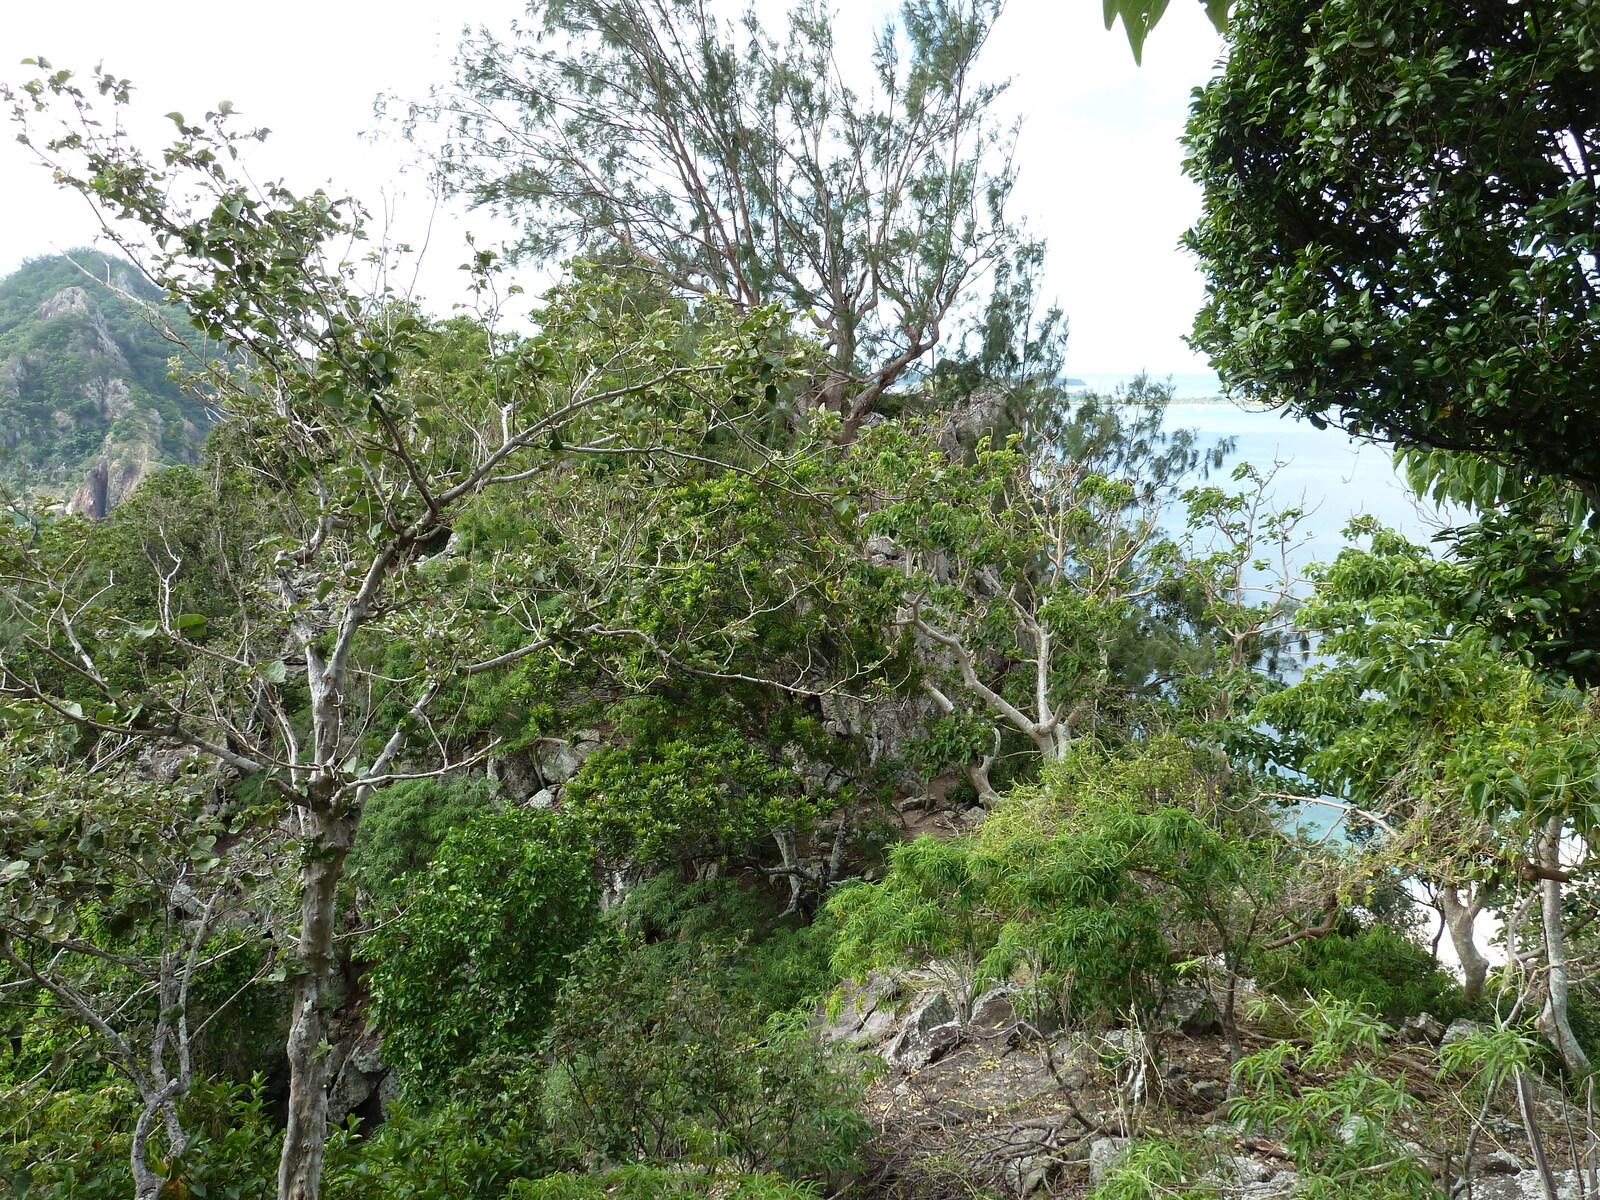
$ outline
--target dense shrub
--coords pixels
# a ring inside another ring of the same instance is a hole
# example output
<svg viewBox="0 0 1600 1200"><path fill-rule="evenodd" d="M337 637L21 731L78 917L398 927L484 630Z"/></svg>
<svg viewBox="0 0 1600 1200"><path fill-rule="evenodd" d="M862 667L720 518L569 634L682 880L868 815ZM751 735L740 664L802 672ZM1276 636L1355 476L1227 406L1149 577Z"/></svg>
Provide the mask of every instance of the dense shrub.
<svg viewBox="0 0 1600 1200"><path fill-rule="evenodd" d="M710 1173L693 1173L656 1167L634 1166L619 1168L600 1174L560 1174L516 1182L508 1192L506 1200L711 1200L816 1200L819 1191L812 1185L769 1174L718 1175Z"/></svg>
<svg viewBox="0 0 1600 1200"><path fill-rule="evenodd" d="M1466 1010L1459 982L1441 968L1428 949L1386 923L1365 926L1350 921L1326 937L1301 941L1283 949L1256 954L1252 966L1257 982L1268 991L1296 1002L1310 996L1328 995L1343 1001L1368 1006L1392 1022L1425 1011L1448 1023Z"/></svg>
<svg viewBox="0 0 1600 1200"><path fill-rule="evenodd" d="M1161 932L1164 912L1128 873L1126 849L1103 836L1066 834L1052 837L1018 835L992 848L978 840L923 837L894 850L884 882L841 890L831 902L841 926L835 965L844 973L858 975L900 962L933 961L949 977L942 980L962 1003L985 981L1025 970L1052 1002L1062 1002L1072 1017L1083 1020L1106 1019L1156 1000L1170 960Z"/></svg>
<svg viewBox="0 0 1600 1200"><path fill-rule="evenodd" d="M92 1091L17 1092L0 1096L0 1127L8 1131L0 1147L0 1168L14 1195L32 1200L126 1200L132 1188L129 1152L137 1105L131 1088L119 1084ZM276 1172L279 1137L266 1110L259 1076L251 1085L200 1082L181 1103L181 1115L191 1141L181 1156L165 1164L153 1157L150 1165L168 1179L171 1195L256 1200L272 1195Z"/></svg>
<svg viewBox="0 0 1600 1200"><path fill-rule="evenodd" d="M487 1110L452 1101L426 1110L398 1106L368 1138L352 1138L346 1130L330 1144L323 1194L343 1200L500 1200L515 1181L537 1177L551 1169L552 1159L544 1127L536 1111Z"/></svg>
<svg viewBox="0 0 1600 1200"><path fill-rule="evenodd" d="M667 1164L687 1160L707 1165L724 1164L737 1173L778 1173L790 1178L839 1179L849 1174L869 1127L855 1106L861 1088L851 1052L817 1045L803 1016L771 1017L764 1021L729 985L730 962L738 949L704 946L687 961L671 963L644 952L638 943L609 937L596 942L574 959L573 971L561 995L549 1042L551 1066L545 1101L556 1140L583 1168L599 1163Z"/></svg>
<svg viewBox="0 0 1600 1200"><path fill-rule="evenodd" d="M748 860L757 846L769 847L772 828L807 830L819 819L819 806L832 807L834 799L810 797L797 783L793 767L773 750L803 731L784 721L758 737L734 718L739 705L715 700L686 709L680 704L650 697L619 706L618 743L603 747L588 757L562 795L565 808L588 827L608 860L659 864L679 860L696 861Z"/></svg>
<svg viewBox="0 0 1600 1200"><path fill-rule="evenodd" d="M381 908L395 902L403 893L403 877L428 866L447 835L474 819L494 811L497 805L497 785L485 777L446 776L442 778L405 781L375 791L368 800L348 863L349 881L372 903Z"/></svg>
<svg viewBox="0 0 1600 1200"><path fill-rule="evenodd" d="M930 963L959 1000L986 980L1016 976L1033 982L1037 1000L1057 1007L1071 1020L1095 1023L1123 1018L1132 1008L1153 1017L1177 963L1215 956L1234 972L1274 926L1300 914L1294 888L1309 861L1303 851L1279 835L1250 796L1215 778L1215 761L1204 752L1182 745L1157 743L1120 760L1089 747L1047 768L1038 784L1013 789L989 814L978 834L968 838L920 838L893 851L885 881L841 890L830 903L841 924L834 965L848 975L905 963ZM1225 1003L1222 1019L1231 1027L1233 1008Z"/></svg>
<svg viewBox="0 0 1600 1200"><path fill-rule="evenodd" d="M329 1141L324 1192L341 1200L500 1200L513 1180L540 1175L552 1168L551 1154L536 1110L530 1115L446 1104L429 1111L398 1108L370 1136L356 1137L354 1126L334 1131ZM136 1106L128 1088L113 1086L98 1091L19 1095L0 1105L0 1122L10 1131L0 1147L0 1194L27 1200L126 1200L131 1188L128 1153ZM179 1159L151 1164L169 1180L164 1195L222 1200L266 1200L275 1195L281 1133L266 1107L259 1075L250 1085L199 1082L180 1107L191 1142Z"/></svg>
<svg viewBox="0 0 1600 1200"><path fill-rule="evenodd" d="M665 871L633 887L615 913L617 926L644 943L641 952L657 959L666 970L684 967L707 944L739 940L745 948L730 965L730 985L763 1016L819 998L838 981L830 962L837 934L836 924L826 909L809 922L797 914L783 916L772 894L729 876L685 882L677 871Z"/></svg>
<svg viewBox="0 0 1600 1200"><path fill-rule="evenodd" d="M409 1087L432 1087L480 1054L534 1048L550 1022L550 1006L566 970L566 959L592 935L598 919L598 890L590 851L567 821L542 810L515 810L479 817L447 837L429 869L414 878L404 913L369 939L364 952L375 964L370 976L377 1020L386 1033L386 1058L403 1069Z"/></svg>

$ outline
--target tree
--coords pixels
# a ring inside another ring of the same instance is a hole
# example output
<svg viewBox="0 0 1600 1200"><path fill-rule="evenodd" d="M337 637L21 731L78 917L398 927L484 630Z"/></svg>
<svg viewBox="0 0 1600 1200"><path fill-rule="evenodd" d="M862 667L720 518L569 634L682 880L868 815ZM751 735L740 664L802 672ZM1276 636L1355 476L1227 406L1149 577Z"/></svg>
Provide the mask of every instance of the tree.
<svg viewBox="0 0 1600 1200"><path fill-rule="evenodd" d="M233 132L226 103L196 124L173 113L178 138L154 161L129 144L119 122L99 123L93 100L64 70L5 92L26 139L66 185L139 229L150 250L107 228L164 290L186 304L196 324L249 365L237 371L216 363L205 380L243 431L231 446L274 524L243 567L254 603L237 621L213 629L205 615L173 607L187 563L171 555L152 576L156 594L129 599L96 568L93 526L35 515L0 528L0 603L11 637L0 651L0 690L97 735L189 748L274 798L299 834L299 928L291 961L290 1092L278 1187L281 1200L315 1200L327 1134L327 1039L339 982L333 939L345 859L373 789L478 762L486 748L452 744L429 712L450 685L559 649L596 625L594 608L636 564L630 520L602 525L575 571L555 537L477 562L448 553L452 528L484 493L514 487L554 511L592 479L616 503L643 495L675 468L700 471L736 446L760 458L742 430L767 386L790 362L775 341L786 319L770 308L733 312L724 304L632 306L603 278L557 291L542 314L538 337L509 338L479 320L427 321L388 296L363 297L332 247L361 237L360 215L345 201L241 183L230 168L249 136ZM94 87L118 108L129 101L128 81L99 74ZM510 649L482 646L489 626L521 631ZM34 124L64 108L59 124L41 142Z"/></svg>
<svg viewBox="0 0 1600 1200"><path fill-rule="evenodd" d="M447 837L430 869L414 884L404 911L366 942L365 952L375 963L371 980L379 1023L385 1032L385 1056L405 1071L409 1087L436 1088L479 1055L532 1050L548 1024L567 959L592 937L599 912L593 855L570 824L540 810L513 810L478 817Z"/></svg>
<svg viewBox="0 0 1600 1200"><path fill-rule="evenodd" d="M1599 274L1594 266L1600 245L1600 112L1594 75L1600 60L1600 9L1552 0L1372 4L1362 0L1261 0L1242 7L1233 24L1227 67L1197 95L1186 139L1188 172L1204 189L1204 214L1185 239L1207 275L1208 293L1194 336L1233 394L1401 444L1480 454L1516 476L1569 480L1600 508L1600 444L1588 434L1600 416Z"/></svg>
<svg viewBox="0 0 1600 1200"><path fill-rule="evenodd" d="M5 753L0 786L0 1003L25 1009L31 996L73 1022L76 1047L92 1038L104 1059L136 1089L139 1107L130 1138L129 1156L136 1200L155 1200L168 1181L150 1162L151 1140L158 1127L165 1133L165 1162L177 1160L192 1142L180 1110L195 1081L194 1045L215 1013L199 1014L193 998L214 966L253 945L228 931L242 922L274 878L270 855L282 845L259 810L215 795L215 779L193 772L168 783L151 779L128 751L140 748L126 739L106 739L92 760L71 761L72 729L37 713L10 710L0 744ZM53 1072L49 1063L34 1078Z"/></svg>
<svg viewBox="0 0 1600 1200"><path fill-rule="evenodd" d="M1600 680L1600 527L1590 524L1590 501L1576 486L1554 479L1529 480L1504 465L1466 454L1412 450L1399 456L1416 491L1476 509L1477 521L1438 535L1467 573L1460 586L1435 598L1456 619L1477 624L1489 633L1496 648L1525 655L1543 676L1569 679L1580 687L1594 687Z"/></svg>
<svg viewBox="0 0 1600 1200"><path fill-rule="evenodd" d="M955 307L1017 238L1003 211L1013 182L1009 145L988 114L1002 88L977 80L976 62L999 8L998 0L909 0L873 46L870 93L860 94L844 81L826 9L814 2L796 8L781 46L747 13L737 28L720 25L697 0L535 0L527 27L506 43L484 32L461 48L457 89L411 115L448 121L449 137L439 155L447 183L525 223L522 250L544 258L577 251L650 273L689 294L722 294L750 307L779 302L806 316L830 354L828 364L805 403L821 403L843 415L847 441L889 388L938 344Z"/></svg>
<svg viewBox="0 0 1600 1200"><path fill-rule="evenodd" d="M1591 866L1597 793L1593 767L1600 750L1593 695L1553 684L1495 647L1484 629L1451 620L1449 598L1470 586L1470 567L1443 560L1364 519L1354 527L1373 536L1370 550L1348 549L1319 574L1317 592L1300 616L1318 636L1319 659L1297 684L1260 702L1255 716L1283 734L1283 762L1324 793L1312 802L1341 807L1381 846L1381 858L1432 885L1463 972L1468 999L1482 995L1490 963L1476 943L1475 918L1491 904L1506 910L1513 972L1524 1002L1537 1001L1540 1027L1574 1071L1588 1062L1568 1019L1568 993L1578 977L1567 953L1567 926L1581 894L1564 887ZM1537 907L1541 935L1524 947L1521 925Z"/></svg>
<svg viewBox="0 0 1600 1200"><path fill-rule="evenodd" d="M999 797L989 776L1009 736L1046 761L1063 757L1076 743L1148 721L1181 679L1231 671L1235 683L1269 655L1288 622L1280 602L1285 588L1246 582L1259 554L1291 541L1296 513L1270 515L1258 500L1249 502L1213 489L1193 490L1194 519L1181 544L1164 531L1160 516L1190 472L1219 460L1224 445L1202 450L1191 433L1161 429L1166 392L1142 382L1118 403L1088 398L1025 453L1019 437L1002 449L982 440L969 461L952 462L951 450L927 429L896 422L867 431L853 456L877 495L863 519L867 553L895 569L896 623L925 667L918 682L940 714L927 744L940 763L960 762L986 807Z"/></svg>

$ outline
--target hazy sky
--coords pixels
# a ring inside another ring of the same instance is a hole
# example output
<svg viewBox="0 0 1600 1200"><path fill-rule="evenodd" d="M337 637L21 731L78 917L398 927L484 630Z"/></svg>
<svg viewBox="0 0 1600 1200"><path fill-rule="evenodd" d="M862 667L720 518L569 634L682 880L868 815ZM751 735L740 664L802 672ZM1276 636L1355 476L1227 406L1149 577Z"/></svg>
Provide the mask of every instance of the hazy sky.
<svg viewBox="0 0 1600 1200"><path fill-rule="evenodd" d="M418 286L437 310L459 298L464 232L492 241L496 230L486 216L431 201L420 169L403 169L415 151L390 135L371 141L373 99L380 91L415 97L449 76L449 59L464 24L503 29L523 11L514 0L458 0L451 6L395 0L287 0L249 6L170 0L154 9L122 0L72 0L67 4L13 3L0 24L0 76L14 83L31 75L19 60L44 55L53 65L87 72L97 61L136 84L136 135L154 147L170 128L159 115L176 110L193 117L227 98L247 120L274 130L248 164L256 179L282 177L299 190L329 182L389 216L398 239L430 245ZM1069 369L1076 373L1202 371L1205 364L1182 343L1201 295L1200 280L1176 240L1198 211L1197 191L1180 175L1180 136L1190 89L1207 79L1222 46L1195 0L1174 4L1146 46L1143 68L1134 66L1121 30L1104 31L1099 0L1011 0L985 55L989 74L1013 79L1000 111L1023 117L1015 211L1050 242L1048 291L1059 297L1071 321ZM7 131L0 144L0 273L26 258L94 241L97 227L81 200L58 191ZM866 52L867 31L883 3L858 1L840 12L840 57Z"/></svg>

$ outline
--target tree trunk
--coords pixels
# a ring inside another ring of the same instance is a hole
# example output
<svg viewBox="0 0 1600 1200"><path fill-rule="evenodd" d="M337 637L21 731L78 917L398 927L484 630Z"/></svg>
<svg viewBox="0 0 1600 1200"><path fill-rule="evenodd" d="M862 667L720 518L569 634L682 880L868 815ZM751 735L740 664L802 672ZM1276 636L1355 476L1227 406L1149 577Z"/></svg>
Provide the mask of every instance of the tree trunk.
<svg viewBox="0 0 1600 1200"><path fill-rule="evenodd" d="M1490 963L1475 944L1475 921L1482 908L1482 901L1475 891L1470 902L1463 902L1455 885L1448 885L1439 889L1438 896L1442 918L1463 972L1464 997L1470 1004L1481 997Z"/></svg>
<svg viewBox="0 0 1600 1200"><path fill-rule="evenodd" d="M146 1159L145 1148L136 1136L135 1145L130 1157L134 1183L134 1200L158 1200L166 1182L165 1178L150 1169Z"/></svg>
<svg viewBox="0 0 1600 1200"><path fill-rule="evenodd" d="M302 870L302 904L301 927L297 948L300 972L296 979L291 1024L286 1049L290 1067L288 1119L280 1160L278 1186L278 1200L318 1200L328 1128L328 1058L326 1047L339 981L333 946L338 886L356 826L356 817L335 811L334 803L314 801L307 807L313 833Z"/></svg>
<svg viewBox="0 0 1600 1200"><path fill-rule="evenodd" d="M1545 877L1541 882L1542 921L1546 948L1547 980L1546 1002L1539 1019L1539 1027L1551 1040L1569 1071L1576 1074L1589 1069L1589 1060L1572 1031L1569 1020L1570 973L1567 959L1562 914L1562 884L1558 878ZM1540 865L1560 873L1559 851L1563 824L1559 817L1549 822L1539 845Z"/></svg>

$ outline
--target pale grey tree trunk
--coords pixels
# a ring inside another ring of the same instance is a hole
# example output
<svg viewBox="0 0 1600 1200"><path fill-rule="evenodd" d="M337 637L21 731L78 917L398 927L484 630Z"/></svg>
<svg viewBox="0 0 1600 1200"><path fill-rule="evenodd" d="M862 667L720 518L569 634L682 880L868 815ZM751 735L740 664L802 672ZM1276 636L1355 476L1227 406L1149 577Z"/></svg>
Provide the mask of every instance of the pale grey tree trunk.
<svg viewBox="0 0 1600 1200"><path fill-rule="evenodd" d="M1477 946L1475 922L1483 907L1482 900L1475 889L1470 899L1464 902L1456 885L1446 885L1439 890L1438 899L1443 921L1462 969L1464 994L1468 1002L1476 1001L1482 994L1490 963Z"/></svg>
<svg viewBox="0 0 1600 1200"><path fill-rule="evenodd" d="M302 895L301 928L297 946L298 967L286 1050L290 1068L290 1089L287 1125L279 1165L278 1200L318 1200L328 1125L328 1056L326 1049L339 982L334 946L337 890L357 824L354 814L339 811L338 801L313 801L307 813L313 832L301 871Z"/></svg>
<svg viewBox="0 0 1600 1200"><path fill-rule="evenodd" d="M1566 950L1562 913L1562 882L1554 876L1561 872L1559 855L1563 824L1562 818L1551 818L1539 843L1540 864L1548 873L1541 881L1542 920L1546 952L1546 1001L1539 1019L1539 1027L1551 1040L1569 1071L1579 1073L1589 1069L1590 1061L1571 1030L1569 1015L1570 971Z"/></svg>

